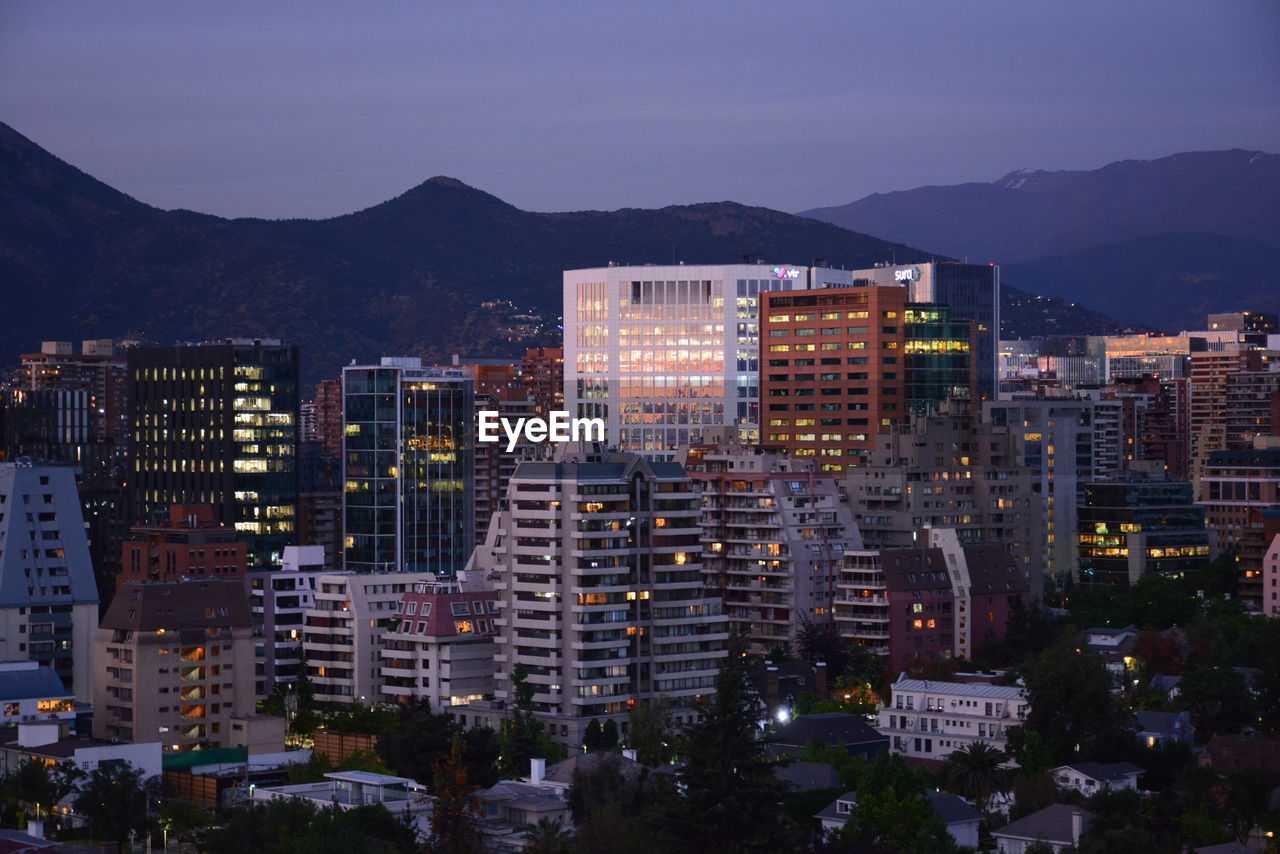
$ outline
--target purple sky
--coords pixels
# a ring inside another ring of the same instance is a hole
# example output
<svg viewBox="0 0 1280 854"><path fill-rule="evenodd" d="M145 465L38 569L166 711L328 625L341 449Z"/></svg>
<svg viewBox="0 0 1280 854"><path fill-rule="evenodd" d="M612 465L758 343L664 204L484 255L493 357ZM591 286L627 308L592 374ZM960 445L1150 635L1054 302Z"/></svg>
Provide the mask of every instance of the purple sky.
<svg viewBox="0 0 1280 854"><path fill-rule="evenodd" d="M451 175L529 210L651 206L728 199L790 210L844 203L873 192L995 178L1015 168L1094 168L1114 160L1220 148L1280 149L1280 5L1272 0L1076 0L1054 3L1025 0L828 0L808 2L452 2L174 2L6 0L0 3L0 118L59 156L147 203L232 216L331 216L383 201L436 174Z"/></svg>

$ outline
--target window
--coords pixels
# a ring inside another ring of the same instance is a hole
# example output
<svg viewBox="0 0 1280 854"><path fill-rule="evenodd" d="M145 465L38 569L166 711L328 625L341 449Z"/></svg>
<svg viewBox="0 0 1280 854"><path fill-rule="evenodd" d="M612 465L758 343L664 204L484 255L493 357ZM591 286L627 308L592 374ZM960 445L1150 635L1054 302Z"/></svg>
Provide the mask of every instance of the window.
<svg viewBox="0 0 1280 854"><path fill-rule="evenodd" d="M469 615L469 608L467 602L454 602L450 604L453 616L465 616Z"/></svg>
<svg viewBox="0 0 1280 854"><path fill-rule="evenodd" d="M409 602L407 608L407 614L410 616L415 616L417 611L417 602Z"/></svg>

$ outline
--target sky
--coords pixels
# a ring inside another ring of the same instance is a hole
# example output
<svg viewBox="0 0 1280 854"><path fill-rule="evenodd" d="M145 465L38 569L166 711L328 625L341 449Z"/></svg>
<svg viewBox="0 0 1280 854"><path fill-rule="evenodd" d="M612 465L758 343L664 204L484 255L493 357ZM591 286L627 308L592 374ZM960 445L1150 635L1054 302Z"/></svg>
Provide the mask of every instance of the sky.
<svg viewBox="0 0 1280 854"><path fill-rule="evenodd" d="M1071 0L852 0L693 2L375 0L366 3L305 0L175 2L120 0L3 0L0 4L0 119L71 164L149 204L228 216L323 217L348 213L396 196L434 175L449 175L529 210L611 209L728 200L795 211L928 184L991 181L1017 168L1077 169L1192 150L1241 148L1280 152L1280 4L1270 0Z"/></svg>

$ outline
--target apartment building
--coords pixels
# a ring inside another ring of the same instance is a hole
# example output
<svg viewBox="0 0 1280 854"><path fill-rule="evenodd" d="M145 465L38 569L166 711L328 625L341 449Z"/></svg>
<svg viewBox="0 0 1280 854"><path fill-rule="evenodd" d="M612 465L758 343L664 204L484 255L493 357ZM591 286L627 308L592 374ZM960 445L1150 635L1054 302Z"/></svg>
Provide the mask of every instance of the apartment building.
<svg viewBox="0 0 1280 854"><path fill-rule="evenodd" d="M1077 392L1069 396L1027 397L1016 395L1010 400L991 401L984 404L984 418L997 427L1010 429L1018 449L1018 462L1032 470L1037 491L1043 502L1046 569L1046 579L1062 580L1078 577L1079 567L1077 506L1083 498L1083 484L1106 479L1123 468L1123 438L1120 429L1123 405L1116 400L1103 400L1098 392Z"/></svg>
<svg viewBox="0 0 1280 854"><path fill-rule="evenodd" d="M255 624L255 671L256 693L261 696L270 695L278 685L295 682L303 659L305 616L313 606L313 597L320 577L329 572L324 546L286 546L281 569L277 571L252 574L248 580L250 604Z"/></svg>
<svg viewBox="0 0 1280 854"><path fill-rule="evenodd" d="M469 570L485 574L494 584L498 599L495 698L500 704L512 702L511 675L516 664L522 665L533 690L532 708L558 740L577 746L589 721L612 719L625 731L628 707L634 702L663 696L673 703L675 720L688 723L696 717L695 706L713 692L718 663L724 656L729 627L719 599L707 595L703 583L699 493L679 463L647 460L637 455L602 452L597 446L559 445L555 461L522 463L511 480L506 507L496 514L485 544L477 549Z"/></svg>
<svg viewBox="0 0 1280 854"><path fill-rule="evenodd" d="M98 595L74 472L72 467L0 463L0 661L32 660L54 671L79 702L90 702L92 695L92 645L98 621Z"/></svg>
<svg viewBox="0 0 1280 854"><path fill-rule="evenodd" d="M867 549L899 549L920 545L927 528L953 528L963 546L998 544L1009 548L1034 597L1039 598L1043 591L1045 515L1037 474L1019 460L1020 443L1012 426L996 426L982 420L976 404L952 400L935 412L914 416L898 430L878 436L866 463L845 473L848 502Z"/></svg>
<svg viewBox="0 0 1280 854"><path fill-rule="evenodd" d="M121 582L161 581L172 582L197 578L244 578L247 571L248 546L238 539L235 529L216 521L212 505L171 505L167 520L159 524L133 526L131 539L123 544Z"/></svg>
<svg viewBox="0 0 1280 854"><path fill-rule="evenodd" d="M323 573L316 579L310 607L306 608L303 624L303 653L316 699L325 702L369 704L380 701L383 687L381 651L387 631L396 620L399 605L405 593L422 583L436 580L432 574L400 572L365 573Z"/></svg>
<svg viewBox="0 0 1280 854"><path fill-rule="evenodd" d="M94 647L94 733L99 738L134 742L160 741L169 752L230 745L233 739L232 724L255 714L253 622L243 580L209 579L173 582L128 582L121 584L98 629Z"/></svg>
<svg viewBox="0 0 1280 854"><path fill-rule="evenodd" d="M456 580L419 583L403 595L394 620L386 631L381 651L384 698L401 703L423 698L439 711L493 698L496 622L498 610L497 594L486 577L464 574Z"/></svg>
<svg viewBox="0 0 1280 854"><path fill-rule="evenodd" d="M1239 552L1238 559L1240 585L1239 596L1258 608L1262 599L1262 559L1269 540L1265 515L1280 508L1280 447L1266 447L1266 440L1258 440L1257 444L1265 446L1250 450L1216 451L1208 456L1200 483L1199 502L1205 507L1207 526L1217 537L1217 546L1222 550L1234 548Z"/></svg>
<svg viewBox="0 0 1280 854"><path fill-rule="evenodd" d="M561 411L565 410L564 385L564 347L538 347L527 349L521 361L521 373L522 383L534 402L535 409L538 415L545 418L553 411Z"/></svg>
<svg viewBox="0 0 1280 854"><path fill-rule="evenodd" d="M982 741L999 750L1006 750L1009 727L1020 726L1029 708L1023 687L910 679L903 672L891 687L891 698L879 715L877 730L890 738L890 751L914 758L944 760L954 751Z"/></svg>
<svg viewBox="0 0 1280 854"><path fill-rule="evenodd" d="M701 497L702 574L709 591L721 599L732 630L748 637L752 653L766 654L777 646L795 646L802 626L832 621L837 578L844 553L862 548L862 541L848 507L842 502L835 474L816 470L814 461L793 458L755 446L721 444L683 450L680 456Z"/></svg>

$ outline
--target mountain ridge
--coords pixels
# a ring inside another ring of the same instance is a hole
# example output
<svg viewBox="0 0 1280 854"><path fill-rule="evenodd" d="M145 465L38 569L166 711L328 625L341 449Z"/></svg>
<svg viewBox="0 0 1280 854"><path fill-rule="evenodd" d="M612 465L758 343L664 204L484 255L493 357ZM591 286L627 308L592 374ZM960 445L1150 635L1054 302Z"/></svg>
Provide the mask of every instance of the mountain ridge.
<svg viewBox="0 0 1280 854"><path fill-rule="evenodd" d="M12 358L43 340L135 336L162 342L233 337L284 337L302 347L306 382L332 375L342 363L396 352L446 360L450 353L514 355L527 346L556 342L562 270L623 261L731 263L747 254L777 262L808 263L817 258L858 269L895 256L900 263L927 260L937 254L763 207L721 201L663 208L543 213L525 211L456 178L437 175L382 203L328 219L229 219L187 210L163 210L128 196L45 151L12 128L0 124L0 280L9 309L0 328L0 348ZM1066 304L1041 301L1022 315L1029 331L1045 310L1059 312L1064 324L1111 330L1117 322ZM533 312L541 322L516 320ZM1009 288L1014 303L1027 296Z"/></svg>

